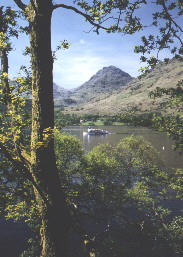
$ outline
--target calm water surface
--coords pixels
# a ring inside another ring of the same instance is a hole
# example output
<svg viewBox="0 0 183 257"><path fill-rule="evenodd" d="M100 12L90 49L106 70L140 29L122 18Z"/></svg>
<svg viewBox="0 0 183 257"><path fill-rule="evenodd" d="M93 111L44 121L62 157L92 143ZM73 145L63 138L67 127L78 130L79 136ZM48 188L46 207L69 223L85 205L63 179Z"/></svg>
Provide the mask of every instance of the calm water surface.
<svg viewBox="0 0 183 257"><path fill-rule="evenodd" d="M161 132L157 132L145 127L125 126L93 126L93 128L97 128L106 130L110 133L106 135L83 135L83 131L87 131L88 126L68 126L63 129L63 131L74 135L80 139L83 143L86 151L90 151L93 147L103 143L108 143L112 145L116 144L123 138L129 136L133 134L143 136L146 140L150 141L155 148L159 151L161 156L164 160L167 166L177 168L183 168L183 154L181 157L177 151L172 150L173 141L166 135L166 133Z"/></svg>

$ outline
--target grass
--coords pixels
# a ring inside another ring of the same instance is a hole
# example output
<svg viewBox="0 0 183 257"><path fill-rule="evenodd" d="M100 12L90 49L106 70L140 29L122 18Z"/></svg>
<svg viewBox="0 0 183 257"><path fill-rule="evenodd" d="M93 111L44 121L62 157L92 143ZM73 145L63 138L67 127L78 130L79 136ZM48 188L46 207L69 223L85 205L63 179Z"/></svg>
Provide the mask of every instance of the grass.
<svg viewBox="0 0 183 257"><path fill-rule="evenodd" d="M87 121L82 123L82 125L87 126L93 126L91 125L99 126L104 126L104 121L102 120L96 120L98 121L93 122L95 121ZM119 122L113 122L112 126L115 125L125 125L125 123Z"/></svg>
<svg viewBox="0 0 183 257"><path fill-rule="evenodd" d="M113 125L127 125L127 124L120 122L113 122L112 126Z"/></svg>
<svg viewBox="0 0 183 257"><path fill-rule="evenodd" d="M98 121L93 122L95 121L87 121L82 123L82 125L87 126L94 125L99 126L103 126L104 124L104 122L100 120L96 120Z"/></svg>

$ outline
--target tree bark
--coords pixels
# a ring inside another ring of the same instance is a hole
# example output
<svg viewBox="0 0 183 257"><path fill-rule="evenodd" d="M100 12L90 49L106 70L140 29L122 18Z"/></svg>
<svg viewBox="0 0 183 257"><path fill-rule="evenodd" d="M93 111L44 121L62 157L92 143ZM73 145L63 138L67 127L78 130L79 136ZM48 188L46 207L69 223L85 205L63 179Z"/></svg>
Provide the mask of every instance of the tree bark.
<svg viewBox="0 0 183 257"><path fill-rule="evenodd" d="M3 95L6 107L7 106L9 105L11 100L10 95L10 91L8 77L2 77L1 79ZM1 74L6 73L8 74L9 65L8 64L8 58L6 49L2 49L0 52L1 64ZM0 10L0 32L5 33L7 32L5 30L4 32L3 23L3 7L1 7Z"/></svg>
<svg viewBox="0 0 183 257"><path fill-rule="evenodd" d="M45 202L35 188L35 194L39 209L42 222L41 232L42 242L42 256L47 257L51 256L58 257L67 257L67 235L70 224L69 215L65 198L62 189L56 164L54 148L54 138L50 136L50 140L46 142L44 140L44 131L47 130L49 134L54 128L54 112L53 89L53 75L52 77L53 61L51 47L51 27L52 5L52 1L48 0L38 0L36 1L31 1L31 3L26 9L30 25L31 62L32 70L32 125L31 148L31 159L32 173L37 183L41 189L47 201Z"/></svg>

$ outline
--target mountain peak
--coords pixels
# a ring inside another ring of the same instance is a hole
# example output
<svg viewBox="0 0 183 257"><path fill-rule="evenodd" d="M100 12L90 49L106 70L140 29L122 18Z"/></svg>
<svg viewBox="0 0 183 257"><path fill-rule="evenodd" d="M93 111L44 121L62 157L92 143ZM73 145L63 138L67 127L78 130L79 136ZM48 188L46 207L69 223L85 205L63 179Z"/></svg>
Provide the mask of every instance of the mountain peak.
<svg viewBox="0 0 183 257"><path fill-rule="evenodd" d="M69 98L69 103L72 102L72 104L79 104L91 102L96 102L107 97L108 97L115 92L118 92L122 90L127 84L127 83L133 79L129 74L116 67L111 65L112 66L104 67L100 70L94 75L86 82L82 85L74 90L69 92L65 92L64 90L60 88L59 89L57 85L54 85L54 87L57 92L58 93L54 95L56 99L60 98L68 100Z"/></svg>
<svg viewBox="0 0 183 257"><path fill-rule="evenodd" d="M133 79L129 74L121 70L121 69L111 65L112 66L104 67L91 77L89 81L84 83L81 87L89 83L100 84L100 83L105 84L107 88L111 87L114 89L112 90L117 90L122 86L123 86L132 79ZM116 87L117 84L117 89Z"/></svg>
<svg viewBox="0 0 183 257"><path fill-rule="evenodd" d="M88 101L94 102L104 98L108 96L114 92L119 92L127 83L133 79L129 74L116 67L111 65L112 66L104 67L100 70L81 86L74 90L72 97L73 98L77 101L81 103L84 102L90 102Z"/></svg>
<svg viewBox="0 0 183 257"><path fill-rule="evenodd" d="M114 75L118 75L117 74L121 76L122 77L126 77L131 78L131 76L127 73L121 70L121 69L111 65L112 66L104 67L96 73L96 75L105 74L105 73L112 76Z"/></svg>

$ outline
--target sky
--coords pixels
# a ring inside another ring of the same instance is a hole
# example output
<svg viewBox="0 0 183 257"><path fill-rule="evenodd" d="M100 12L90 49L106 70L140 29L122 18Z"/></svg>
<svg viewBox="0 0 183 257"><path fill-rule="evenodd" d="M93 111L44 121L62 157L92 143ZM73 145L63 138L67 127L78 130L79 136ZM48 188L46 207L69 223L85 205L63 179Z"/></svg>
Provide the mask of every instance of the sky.
<svg viewBox="0 0 183 257"><path fill-rule="evenodd" d="M139 74L138 69L144 65L140 61L140 54L133 53L134 46L140 44L140 40L141 36L151 31L146 30L131 36L132 35L127 35L123 36L117 33L113 34L108 34L102 30L99 35L93 32L89 32L92 26L84 20L84 18L70 10L67 10L59 8L54 11L52 21L52 50L54 51L61 41L68 40L71 44L68 50L61 50L56 53L57 60L54 63L54 67L53 71L54 81L57 85L61 86L67 89L75 88L87 81L99 70L105 67L112 65L117 67L128 73L133 77L137 77ZM24 47L29 45L29 40L27 36L21 35L18 40L14 40L13 43L14 50L10 54L10 74L14 76L21 65L29 65L29 58L22 55L21 52ZM141 9L139 14L149 23L149 15L152 10L151 10L146 7L146 9ZM0 0L3 5L10 5L14 8L13 0ZM164 51L159 58L171 57L170 52ZM72 3L72 0L64 0L66 4ZM63 3L64 1L55 0L56 3ZM21 0L26 4L29 0Z"/></svg>

